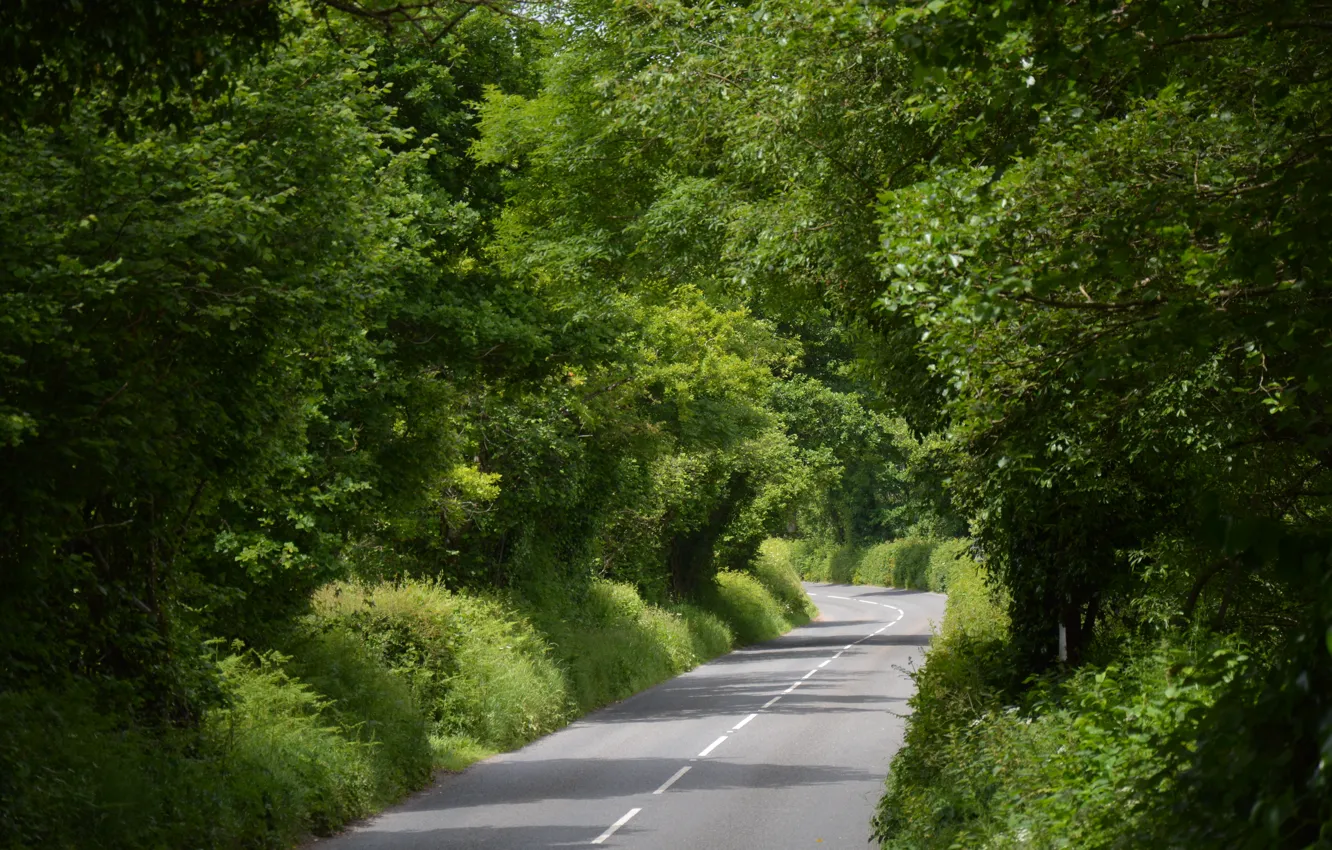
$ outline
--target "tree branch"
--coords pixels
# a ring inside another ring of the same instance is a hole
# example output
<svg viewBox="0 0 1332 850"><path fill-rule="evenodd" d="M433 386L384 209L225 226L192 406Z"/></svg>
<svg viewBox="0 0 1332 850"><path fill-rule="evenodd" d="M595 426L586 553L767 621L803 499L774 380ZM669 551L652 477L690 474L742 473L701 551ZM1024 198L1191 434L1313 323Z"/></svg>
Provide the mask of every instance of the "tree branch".
<svg viewBox="0 0 1332 850"><path fill-rule="evenodd" d="M1025 295L1007 296L1012 300L1065 309L1093 310L1098 311L1115 311L1130 310L1159 305L1163 303L1163 299L1147 299L1125 302L1098 302L1089 300L1084 302L1065 301L1056 299L1042 298L1037 296Z"/></svg>

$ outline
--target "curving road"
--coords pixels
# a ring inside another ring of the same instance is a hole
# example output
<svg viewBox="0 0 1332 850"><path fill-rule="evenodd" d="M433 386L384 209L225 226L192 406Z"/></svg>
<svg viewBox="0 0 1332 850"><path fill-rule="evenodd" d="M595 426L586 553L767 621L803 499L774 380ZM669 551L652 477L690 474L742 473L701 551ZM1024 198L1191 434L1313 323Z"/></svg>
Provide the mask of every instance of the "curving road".
<svg viewBox="0 0 1332 850"><path fill-rule="evenodd" d="M918 661L943 610L942 595L871 587L806 584L821 613L817 620L776 640L738 650L581 720L520 750L483 761L459 774L441 775L432 788L341 835L312 845L317 850L418 850L446 848L500 850L601 845L646 850L780 850L784 848L866 848L870 821L891 757L902 742L904 704L913 687L903 670Z"/></svg>

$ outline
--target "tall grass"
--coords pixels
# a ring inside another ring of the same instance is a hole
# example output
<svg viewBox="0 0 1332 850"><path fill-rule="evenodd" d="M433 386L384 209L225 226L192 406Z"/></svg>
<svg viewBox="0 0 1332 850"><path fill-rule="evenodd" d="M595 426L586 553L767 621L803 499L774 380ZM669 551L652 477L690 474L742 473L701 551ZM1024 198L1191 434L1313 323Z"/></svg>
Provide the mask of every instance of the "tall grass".
<svg viewBox="0 0 1332 850"><path fill-rule="evenodd" d="M453 593L437 583L424 581L366 586L342 582L324 587L315 594L315 617L321 622L350 631L378 654L385 666L409 686L426 715L442 761L452 759L454 750L481 751L514 747L561 726L568 719L570 699L567 686L547 641L526 619L497 599Z"/></svg>
<svg viewBox="0 0 1332 850"><path fill-rule="evenodd" d="M663 608L646 603L632 586L598 579L585 589L581 597L559 599L533 608L533 616L550 639L569 683L574 709L584 713L638 692L728 650L733 642L733 629L713 614L690 604Z"/></svg>
<svg viewBox="0 0 1332 850"><path fill-rule="evenodd" d="M648 605L631 585L596 579L577 589L506 597L459 593L432 582L327 585L315 594L313 613L278 641L281 649L259 653L237 646L217 657L223 700L196 728L174 730L140 728L122 714L103 712L87 690L0 695L0 848L286 848L306 835L328 833L426 783L435 767L459 768L494 751L519 746L585 712L661 682L741 643L771 638L808 619L812 608L789 564L764 556L751 573L723 572L696 604Z"/></svg>
<svg viewBox="0 0 1332 850"><path fill-rule="evenodd" d="M812 608L793 570L776 560L760 557L754 573L722 572L696 604L653 605L644 601L633 586L598 578L575 588L534 587L505 599L452 592L435 582L406 582L368 586L346 583L331 584L315 594L315 616L324 626L353 632L409 689L428 717L440 764L454 767L492 751L516 747L563 725L572 717L626 697L680 673L737 645L771 638L808 619Z"/></svg>
<svg viewBox="0 0 1332 850"><path fill-rule="evenodd" d="M782 607L785 619L793 625L806 623L818 611L802 587L800 572L787 560L780 556L780 540L771 538L760 547L759 555L754 564L753 575Z"/></svg>
<svg viewBox="0 0 1332 850"><path fill-rule="evenodd" d="M0 696L0 774L0 846L61 848L202 847L231 848L284 847L310 832L327 832L398 797L428 779L431 762L425 722L406 688L343 636L309 638L303 668L339 700L322 694L284 669L292 659L274 652L233 654L218 660L226 707L211 713L201 728L171 731L141 728L119 716L100 712L89 695L75 688L64 692Z"/></svg>
<svg viewBox="0 0 1332 850"><path fill-rule="evenodd" d="M740 643L752 643L771 639L785 632L790 626L784 607L756 577L745 573L726 571L717 576L715 586L708 591L704 598L706 605L732 626Z"/></svg>

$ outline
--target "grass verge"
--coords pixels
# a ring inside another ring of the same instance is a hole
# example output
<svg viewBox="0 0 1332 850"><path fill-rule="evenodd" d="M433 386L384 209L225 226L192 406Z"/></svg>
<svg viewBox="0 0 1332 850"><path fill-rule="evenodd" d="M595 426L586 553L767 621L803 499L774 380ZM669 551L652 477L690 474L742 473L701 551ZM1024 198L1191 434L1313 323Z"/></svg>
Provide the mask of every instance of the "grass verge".
<svg viewBox="0 0 1332 850"><path fill-rule="evenodd" d="M326 834L425 785L434 769L458 770L497 751L518 747L586 712L656 684L743 643L772 638L809 619L813 609L789 565L764 553L751 573L723 572L695 604L648 605L630 585L597 579L576 590L507 597L454 592L432 582L328 585L316 594L312 613L268 652L235 646L218 655L223 703L194 728L139 728L122 713L104 711L86 689L0 695L0 848L282 848L310 834Z"/></svg>

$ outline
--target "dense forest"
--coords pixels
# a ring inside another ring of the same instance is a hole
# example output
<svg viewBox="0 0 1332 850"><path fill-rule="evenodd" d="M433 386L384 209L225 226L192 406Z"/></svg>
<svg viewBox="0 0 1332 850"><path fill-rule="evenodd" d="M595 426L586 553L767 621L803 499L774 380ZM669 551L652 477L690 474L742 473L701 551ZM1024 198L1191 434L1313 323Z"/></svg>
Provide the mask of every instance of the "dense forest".
<svg viewBox="0 0 1332 850"><path fill-rule="evenodd" d="M874 825L883 847L1332 847L1332 297L1329 293L1332 14L1322 1L1161 2L718 0L20 0L0 7L0 840L0 847L283 847L386 805L445 769L511 747L740 644L776 635L812 613L798 576L947 590L949 612L917 681L914 711Z"/></svg>

